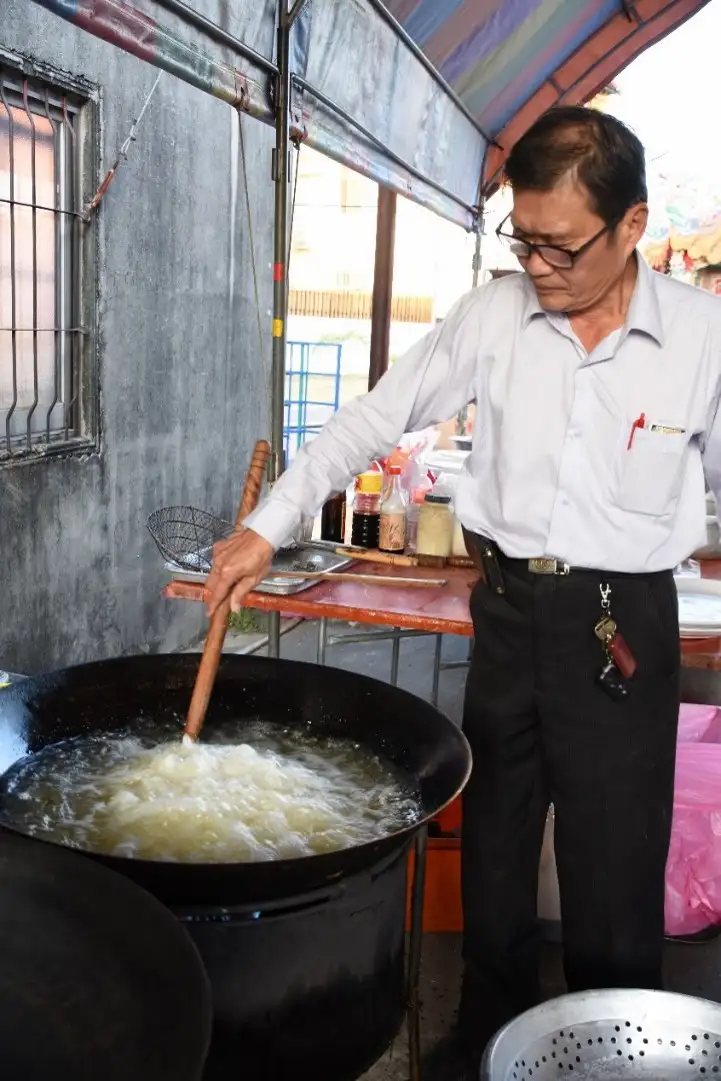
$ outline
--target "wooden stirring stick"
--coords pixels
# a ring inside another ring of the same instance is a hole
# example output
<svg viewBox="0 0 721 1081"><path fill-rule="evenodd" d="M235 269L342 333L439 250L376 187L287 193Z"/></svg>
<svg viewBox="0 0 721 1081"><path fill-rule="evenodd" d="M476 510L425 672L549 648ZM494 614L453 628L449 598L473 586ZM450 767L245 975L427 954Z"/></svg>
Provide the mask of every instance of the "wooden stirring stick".
<svg viewBox="0 0 721 1081"><path fill-rule="evenodd" d="M203 725L219 664L230 616L230 596L215 611L211 620L198 671L185 724L183 735L195 743ZM241 501L235 521L235 529L239 530L244 519L255 507L260 496L266 465L271 449L267 441L261 440L256 443L251 462L246 478Z"/></svg>

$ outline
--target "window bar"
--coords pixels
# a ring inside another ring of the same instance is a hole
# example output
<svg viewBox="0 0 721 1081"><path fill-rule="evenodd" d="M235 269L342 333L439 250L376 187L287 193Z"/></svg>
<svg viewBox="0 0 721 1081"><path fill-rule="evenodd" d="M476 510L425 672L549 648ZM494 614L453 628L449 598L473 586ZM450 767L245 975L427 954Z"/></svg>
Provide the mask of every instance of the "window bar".
<svg viewBox="0 0 721 1081"><path fill-rule="evenodd" d="M7 204L14 203L15 206L31 208L35 205L37 210L42 211L46 211L53 214L57 212L55 206L49 206L39 203L35 204L21 200L12 200L8 198L0 197L0 204ZM78 216L82 217L83 215L76 211L62 210L59 212L69 217Z"/></svg>
<svg viewBox="0 0 721 1081"><path fill-rule="evenodd" d="M16 239L15 220L15 171L14 148L14 120L12 111L8 103L2 79L0 79L0 96L8 118L9 132L9 144L10 246L11 331L11 346L13 398L6 416L6 451L9 457L13 455L11 430L13 415L17 408L18 398L17 371L17 323L16 310L17 304L16 287L16 256L15 243Z"/></svg>
<svg viewBox="0 0 721 1081"><path fill-rule="evenodd" d="M45 113L53 134L53 155L55 206L54 223L55 251L55 284L54 347L54 392L52 401L48 407L46 419L46 439L50 444L52 415L60 397L60 377L62 357L61 340L63 294L62 271L62 217L59 212L60 208L61 178L59 144L59 134L50 112L48 91L46 88L44 100Z"/></svg>
<svg viewBox="0 0 721 1081"><path fill-rule="evenodd" d="M32 314L33 336L33 388L34 398L27 415L27 449L32 450L32 419L37 407L39 399L38 360L38 264L37 241L37 188L36 165L36 125L29 106L28 97L28 79L23 81L23 103L31 131L31 193L32 207L31 212L32 234Z"/></svg>
<svg viewBox="0 0 721 1081"><path fill-rule="evenodd" d="M64 95L62 103L63 124L65 129L68 148L67 158L67 191L70 199L71 263L73 270L69 284L71 303L70 327L68 331L70 351L69 389L70 393L65 412L64 437L67 442L70 430L78 428L75 415L80 388L80 369L81 361L80 350L84 335L73 328L79 328L81 323L80 290L83 272L80 260L80 230L81 226L79 180L79 172L76 168L76 131L70 119L67 99Z"/></svg>

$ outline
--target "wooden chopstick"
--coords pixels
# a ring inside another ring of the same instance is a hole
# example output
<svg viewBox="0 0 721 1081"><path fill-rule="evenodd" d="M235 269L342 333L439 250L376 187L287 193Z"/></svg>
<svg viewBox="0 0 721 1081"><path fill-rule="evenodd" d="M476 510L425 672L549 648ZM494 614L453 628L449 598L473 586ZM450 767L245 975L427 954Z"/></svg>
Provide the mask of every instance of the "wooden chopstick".
<svg viewBox="0 0 721 1081"><path fill-rule="evenodd" d="M416 578L382 575L370 575L337 571L314 572L272 571L266 577L271 578L284 578L318 580L351 581L371 585L390 585L394 587L435 588L444 587L447 583L447 579Z"/></svg>

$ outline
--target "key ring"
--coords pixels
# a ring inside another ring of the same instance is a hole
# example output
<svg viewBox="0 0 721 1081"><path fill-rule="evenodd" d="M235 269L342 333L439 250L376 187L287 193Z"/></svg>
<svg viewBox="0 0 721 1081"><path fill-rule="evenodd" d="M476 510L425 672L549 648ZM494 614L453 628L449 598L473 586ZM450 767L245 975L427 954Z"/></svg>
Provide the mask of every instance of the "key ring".
<svg viewBox="0 0 721 1081"><path fill-rule="evenodd" d="M601 598L601 608L602 612L607 613L610 611L610 599L611 589L610 585L601 583L599 587Z"/></svg>

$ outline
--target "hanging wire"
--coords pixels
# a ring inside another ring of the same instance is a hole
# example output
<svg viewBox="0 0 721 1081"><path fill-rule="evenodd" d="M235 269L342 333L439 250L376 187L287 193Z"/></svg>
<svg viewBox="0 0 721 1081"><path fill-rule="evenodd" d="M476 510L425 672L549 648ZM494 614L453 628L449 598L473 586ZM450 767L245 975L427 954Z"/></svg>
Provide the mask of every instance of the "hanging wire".
<svg viewBox="0 0 721 1081"><path fill-rule="evenodd" d="M295 141L296 156L295 171L291 203L288 242L288 248L286 258L286 275L287 281L289 284L289 278L291 255L294 220L296 204L299 177L300 155L301 145L300 141Z"/></svg>
<svg viewBox="0 0 721 1081"><path fill-rule="evenodd" d="M119 149L116 159L100 185L85 212L85 221L88 221L93 213L98 207L116 175L119 167L127 158L130 147L135 140L138 127L148 107L163 74L160 69L153 84L137 117L132 122L128 135Z"/></svg>

